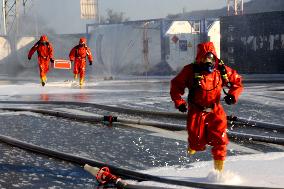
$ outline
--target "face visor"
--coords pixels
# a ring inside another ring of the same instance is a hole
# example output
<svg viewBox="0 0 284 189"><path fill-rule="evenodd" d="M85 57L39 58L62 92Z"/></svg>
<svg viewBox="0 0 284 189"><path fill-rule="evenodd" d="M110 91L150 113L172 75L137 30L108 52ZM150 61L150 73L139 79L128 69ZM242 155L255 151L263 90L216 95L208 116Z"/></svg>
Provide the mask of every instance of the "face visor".
<svg viewBox="0 0 284 189"><path fill-rule="evenodd" d="M205 63L210 63L214 64L215 62L215 57L213 53L210 52L206 54L204 60Z"/></svg>
<svg viewBox="0 0 284 189"><path fill-rule="evenodd" d="M79 43L79 47L85 47L85 43Z"/></svg>
<svg viewBox="0 0 284 189"><path fill-rule="evenodd" d="M215 63L215 57L213 53L210 52L206 54L203 60L201 68L202 68L202 71L205 71L211 73L214 71Z"/></svg>

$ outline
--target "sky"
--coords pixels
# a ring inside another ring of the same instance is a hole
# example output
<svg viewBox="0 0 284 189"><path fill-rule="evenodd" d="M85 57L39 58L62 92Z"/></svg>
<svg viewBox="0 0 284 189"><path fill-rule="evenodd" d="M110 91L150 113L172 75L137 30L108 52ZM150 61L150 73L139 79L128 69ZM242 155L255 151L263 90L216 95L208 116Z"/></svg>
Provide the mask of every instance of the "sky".
<svg viewBox="0 0 284 189"><path fill-rule="evenodd" d="M165 17L169 14L174 14L181 13L183 10L188 11L204 9L216 9L221 8L226 6L226 0L155 0L99 0L99 9L100 15L105 15L107 9L111 9L117 12L123 12L128 19L133 20L137 20L155 18L161 18ZM86 31L85 27L87 23L93 23L93 20L80 20L80 0L37 0L31 1L31 0L27 2L28 13L34 17L37 17L37 20L40 21L44 20L45 25L56 31L56 33L81 33Z"/></svg>

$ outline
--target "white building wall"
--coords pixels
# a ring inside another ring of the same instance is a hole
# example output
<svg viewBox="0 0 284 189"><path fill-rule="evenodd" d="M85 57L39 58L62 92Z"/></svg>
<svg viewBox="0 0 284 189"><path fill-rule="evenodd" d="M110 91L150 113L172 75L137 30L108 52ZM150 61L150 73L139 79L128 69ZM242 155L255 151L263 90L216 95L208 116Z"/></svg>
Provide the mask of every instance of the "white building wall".
<svg viewBox="0 0 284 189"><path fill-rule="evenodd" d="M0 37L0 64L1 64L5 63L4 59L8 57L11 53L11 45L9 41L4 37Z"/></svg>
<svg viewBox="0 0 284 189"><path fill-rule="evenodd" d="M169 38L170 44L170 53L167 57L167 61L172 68L174 70L178 71L183 68L182 67L195 61L195 59L197 51L197 46L200 42L201 44L200 36L201 38L200 33L195 31L193 26L187 21L174 21L169 29L166 34ZM215 21L209 28L207 33L209 41L213 42L216 49L217 56L220 57L220 21ZM187 44L187 48L185 51L184 49L180 47L180 42L185 42L185 40ZM178 41L174 41L174 37L178 37Z"/></svg>
<svg viewBox="0 0 284 189"><path fill-rule="evenodd" d="M104 25L100 26L91 32L91 36L88 42L91 49L94 55L94 67L88 69L91 74L100 75L123 75L140 74L146 72L146 68L143 55L143 25L131 25L117 24L115 25ZM167 61L174 71L178 71L184 66L191 63L195 60L197 50L197 46L200 42L200 34L196 33L190 23L186 21L175 21L171 26L165 35L169 38L169 53L166 58ZM40 38L35 36L25 37L23 36L18 39L15 46L16 52L12 52L10 42L4 37L0 37L0 64L6 63L13 64L28 68L37 66L37 59L36 52L31 61L27 61L27 54L32 45ZM71 48L78 44L79 38L85 35L77 34L75 35L61 35L47 36L53 45L55 50L55 58L67 59ZM161 62L161 49L160 28L159 24L149 24L147 32L149 43L149 69ZM217 21L210 26L208 33L208 39L214 43L218 56L220 57L220 22ZM185 46L181 47L181 41ZM177 37L177 41L172 40Z"/></svg>
<svg viewBox="0 0 284 189"><path fill-rule="evenodd" d="M221 38L220 31L220 21L215 21L210 27L208 31L208 35L209 41L213 42L215 47L218 58L220 58L220 36Z"/></svg>
<svg viewBox="0 0 284 189"><path fill-rule="evenodd" d="M200 35L195 33L194 30L193 26L187 21L174 21L170 27L166 34L169 38L169 45L170 53L167 57L167 61L171 67L172 69L177 71L181 69L186 65L191 63L194 62L196 55L197 48L197 44L200 43ZM178 39L179 40L174 40L174 38ZM186 45L186 47L184 46L182 45Z"/></svg>
<svg viewBox="0 0 284 189"><path fill-rule="evenodd" d="M19 38L16 44L16 51L15 55L16 55L18 61L16 61L24 67L36 67L37 65L37 55L35 51L35 54L33 56L31 61L30 61L27 59L28 53L30 49L36 41L36 37L32 36L34 37L23 37Z"/></svg>
<svg viewBox="0 0 284 189"><path fill-rule="evenodd" d="M101 67L103 67L106 74L122 75L126 74L141 73L145 72L145 68L143 56L143 26L133 25L114 24L112 25L104 25L98 26L95 30L91 32L91 38L89 43L91 48L93 48L96 53L95 60ZM160 32L158 28L156 29L148 29L149 51L149 66L152 67L159 63L161 58L160 49ZM148 27L150 28L153 26L149 25Z"/></svg>
<svg viewBox="0 0 284 189"><path fill-rule="evenodd" d="M200 41L200 36L196 34L192 34L186 33L188 34L183 34L169 35L170 43L170 53L167 57L167 61L174 71L175 70L179 70L185 66L186 65L191 63L195 61L196 54L197 50L197 45ZM180 41L186 41L187 46L187 50L186 51L181 49L180 45ZM175 43L175 42L172 41L172 39L175 35L176 36L179 38L179 41Z"/></svg>

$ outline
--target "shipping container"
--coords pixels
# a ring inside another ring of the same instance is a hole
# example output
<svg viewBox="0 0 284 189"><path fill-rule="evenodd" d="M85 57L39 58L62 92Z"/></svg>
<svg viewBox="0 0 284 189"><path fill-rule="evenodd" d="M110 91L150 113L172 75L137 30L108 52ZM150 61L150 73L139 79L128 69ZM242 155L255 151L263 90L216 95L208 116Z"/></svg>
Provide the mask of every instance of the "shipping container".
<svg viewBox="0 0 284 189"><path fill-rule="evenodd" d="M221 36L221 58L230 66L236 69L241 73L266 74L284 74L284 11L277 11L275 12L271 12L234 16L228 16L220 18Z"/></svg>

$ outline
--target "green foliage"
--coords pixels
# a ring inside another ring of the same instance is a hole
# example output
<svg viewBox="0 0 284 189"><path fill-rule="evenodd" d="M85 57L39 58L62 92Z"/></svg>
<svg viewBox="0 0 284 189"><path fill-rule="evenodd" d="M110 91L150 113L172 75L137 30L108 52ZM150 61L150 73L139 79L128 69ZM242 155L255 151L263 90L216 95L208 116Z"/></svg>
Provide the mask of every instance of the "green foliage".
<svg viewBox="0 0 284 189"><path fill-rule="evenodd" d="M101 17L101 23L105 23L112 24L124 22L130 20L127 18L125 18L124 14L126 13L120 12L115 12L111 9L108 9L107 12L107 16L105 17Z"/></svg>

